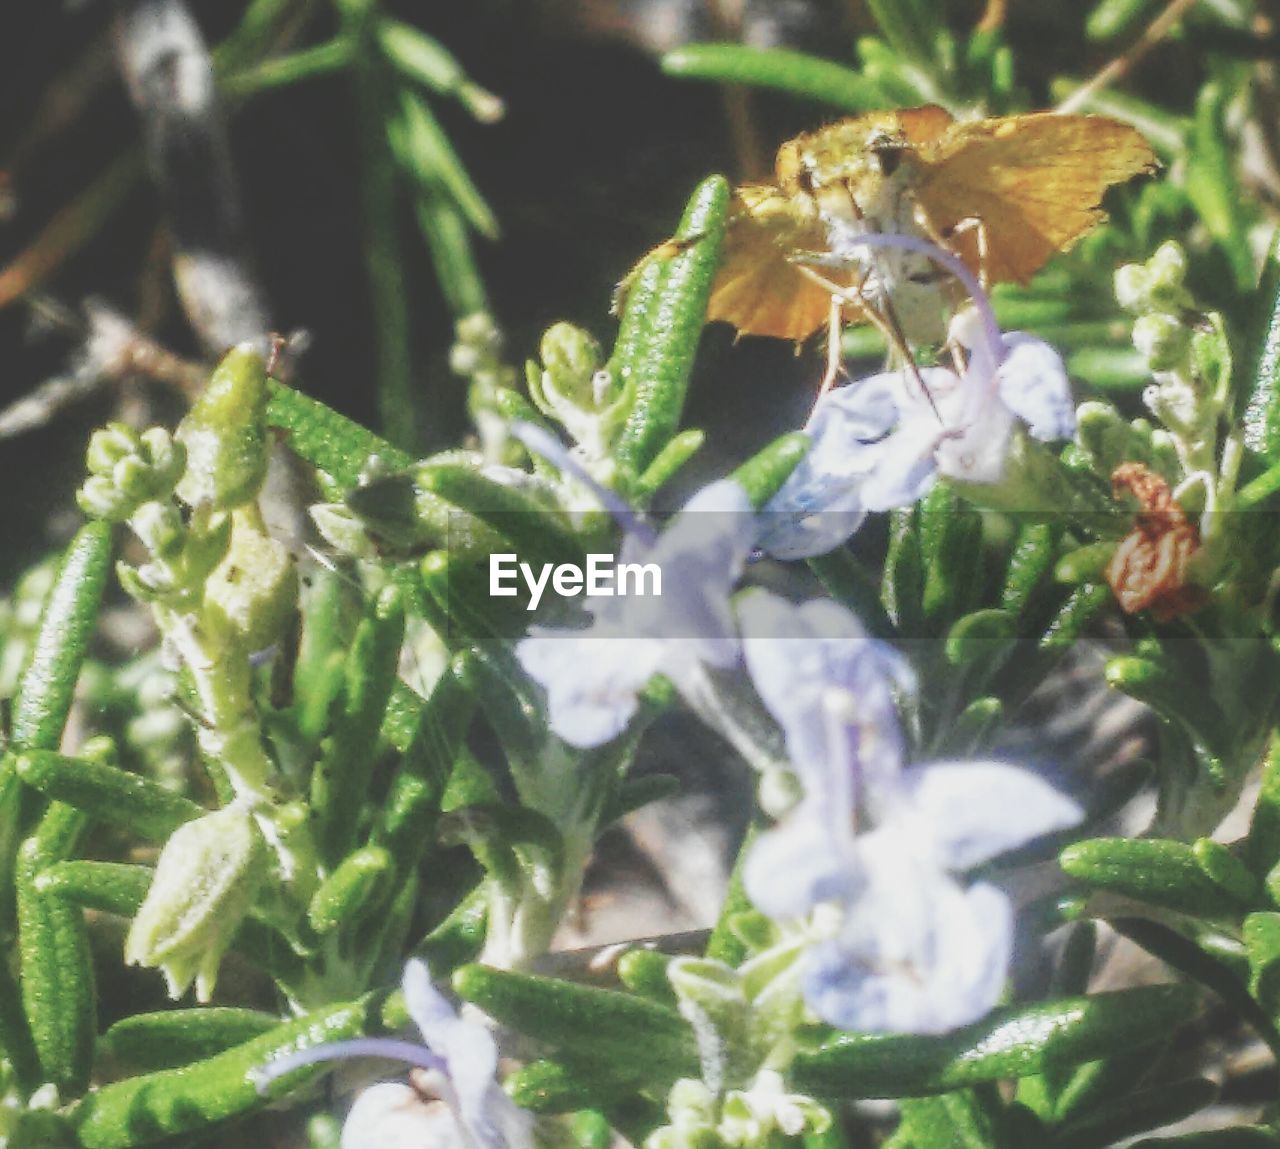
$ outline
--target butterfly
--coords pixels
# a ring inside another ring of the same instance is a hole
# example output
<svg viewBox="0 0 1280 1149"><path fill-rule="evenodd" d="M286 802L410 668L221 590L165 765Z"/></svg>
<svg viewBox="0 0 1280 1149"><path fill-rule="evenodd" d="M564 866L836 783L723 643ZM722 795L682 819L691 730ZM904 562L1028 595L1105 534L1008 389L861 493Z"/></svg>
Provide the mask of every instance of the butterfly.
<svg viewBox="0 0 1280 1149"><path fill-rule="evenodd" d="M711 289L707 319L729 321L740 333L803 341L830 322L833 291L853 308L847 317L860 322L888 318L909 344L933 342L942 335L954 285L924 254L856 248L847 238L870 231L914 235L952 250L985 282L1025 282L1056 253L1067 248L1107 217L1099 205L1107 188L1158 168L1154 151L1133 127L1101 116L1037 113L962 122L937 105L850 117L783 143L776 156L774 183L742 185L734 191L721 263Z"/></svg>

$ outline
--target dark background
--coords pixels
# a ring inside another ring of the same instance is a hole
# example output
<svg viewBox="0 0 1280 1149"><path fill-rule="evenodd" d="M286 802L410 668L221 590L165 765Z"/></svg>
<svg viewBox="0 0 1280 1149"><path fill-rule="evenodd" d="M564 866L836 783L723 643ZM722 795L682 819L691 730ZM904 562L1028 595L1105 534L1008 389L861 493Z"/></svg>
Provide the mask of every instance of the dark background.
<svg viewBox="0 0 1280 1149"><path fill-rule="evenodd" d="M504 97L508 116L497 125L478 125L451 102L434 103L455 145L503 224L500 242L478 241L481 265L514 365L535 354L540 333L557 319L572 319L609 344L617 327L607 305L613 285L641 253L670 233L693 186L711 171L760 176L778 140L832 118L829 110L761 92L746 97L752 140L733 136L725 114L724 93L711 85L665 78L656 65L659 52L684 40L724 36L727 6L665 0L485 0L473 4L386 6L445 42L478 81ZM308 329L313 341L294 382L355 418L374 423L373 338L360 246L357 132L348 76L338 73L258 95L231 120L230 132L256 267L280 330ZM0 223L0 267L13 257L110 162L140 140L137 119L113 66L110 4L25 3L0 16L0 163L12 194L11 212ZM734 346L728 329L716 324L705 337L687 421L715 431L690 477L718 474L779 432L802 423L821 366L816 351L797 357L787 345L756 339ZM34 297L75 317L85 298L100 297L182 355L199 353L170 288L159 197L145 178L84 246L39 285ZM46 428L0 444L0 486L6 529L0 553L0 588L65 534L77 518L73 500L88 432L117 411L118 388L63 410ZM424 430L422 453L454 444L465 431L464 387L447 369L452 323L406 201L401 221ZM778 41L847 62L871 22L856 2L780 0L744 5L733 31L745 40ZM0 407L66 369L77 347L77 329L19 302L0 310ZM1079 20L1054 5L1013 3L1008 28L1032 102L1045 101L1047 77L1064 70L1082 75L1102 59L1079 39ZM31 124L49 97L98 75L91 96L65 128L30 147ZM191 3L210 44L233 30L243 5ZM154 419L173 422L182 407L154 385L145 391ZM332 10L320 4L299 43L317 43L333 32ZM1182 58L1174 44L1149 62L1169 86ZM950 4L956 28L970 27L982 5Z"/></svg>

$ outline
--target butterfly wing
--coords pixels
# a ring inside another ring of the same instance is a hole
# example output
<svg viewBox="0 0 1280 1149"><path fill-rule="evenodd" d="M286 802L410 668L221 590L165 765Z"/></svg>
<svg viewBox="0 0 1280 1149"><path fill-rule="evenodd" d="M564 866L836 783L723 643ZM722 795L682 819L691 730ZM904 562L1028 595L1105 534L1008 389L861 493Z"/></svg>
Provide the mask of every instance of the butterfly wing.
<svg viewBox="0 0 1280 1149"><path fill-rule="evenodd" d="M831 294L801 273L792 257L809 252L825 252L827 245L826 229L818 217L816 206L808 196L790 196L772 186L749 185L736 189L727 228L721 262L711 289L707 319L728 321L742 334L767 336L802 341L827 324Z"/></svg>
<svg viewBox="0 0 1280 1149"><path fill-rule="evenodd" d="M1041 113L954 124L933 142L924 144L916 151L922 173L913 191L931 226L944 237L962 221L981 220L986 236L985 271L989 280L1025 282L1055 253L1068 247L1106 217L1099 204L1106 189L1139 174L1155 171L1157 158L1145 138L1132 127L1103 117ZM953 243L974 270L979 266L978 240L974 231L962 231Z"/></svg>
<svg viewBox="0 0 1280 1149"><path fill-rule="evenodd" d="M914 108L897 110L893 115L908 144L917 147L933 143L944 137L954 124L954 117L945 109L938 105L931 104Z"/></svg>

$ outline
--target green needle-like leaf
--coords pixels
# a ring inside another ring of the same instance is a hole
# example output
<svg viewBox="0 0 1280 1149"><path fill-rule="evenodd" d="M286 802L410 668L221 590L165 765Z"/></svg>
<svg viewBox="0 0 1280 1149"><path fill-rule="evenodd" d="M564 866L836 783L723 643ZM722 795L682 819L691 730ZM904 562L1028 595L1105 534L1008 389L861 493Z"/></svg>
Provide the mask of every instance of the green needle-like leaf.
<svg viewBox="0 0 1280 1149"><path fill-rule="evenodd" d="M267 424L284 432L286 443L298 456L332 477L340 487L351 489L357 486L361 471L373 456L380 458L390 470L404 470L412 464L413 457L374 433L341 415L324 404L278 382L271 381L267 416Z"/></svg>
<svg viewBox="0 0 1280 1149"><path fill-rule="evenodd" d="M1122 1048L1143 1046L1167 1039L1173 1029L1192 1018L1199 1008L1196 992L1181 986L1156 986L1119 991L999 1011L978 1023L939 1037L903 1035L845 1035L832 1039L816 1052L800 1052L793 1067L793 1086L818 1096L841 1097L913 1096L945 1091L982 1082L1041 1073L1048 1065L1067 1066L1092 1060Z"/></svg>
<svg viewBox="0 0 1280 1149"><path fill-rule="evenodd" d="M206 812L199 805L142 777L93 760L67 757L50 751L33 751L17 756L15 769L22 781L50 797L81 809L88 816L132 830L147 840L162 842L179 826Z"/></svg>
<svg viewBox="0 0 1280 1149"><path fill-rule="evenodd" d="M677 432L723 239L730 194L728 182L721 176L711 176L700 185L692 197L674 239L684 249L668 259L655 258L642 272L627 309L644 306L634 348L627 348L618 365L622 384L634 390L635 400L616 447L616 459L633 473L642 474ZM652 297L647 292L649 280L653 279ZM627 326L620 333L620 349Z"/></svg>
<svg viewBox="0 0 1280 1149"><path fill-rule="evenodd" d="M892 102L877 85L858 72L839 64L803 53L780 49L761 49L733 43L701 43L685 45L666 54L661 61L663 71L672 76L770 88L852 112L863 112L890 106Z"/></svg>

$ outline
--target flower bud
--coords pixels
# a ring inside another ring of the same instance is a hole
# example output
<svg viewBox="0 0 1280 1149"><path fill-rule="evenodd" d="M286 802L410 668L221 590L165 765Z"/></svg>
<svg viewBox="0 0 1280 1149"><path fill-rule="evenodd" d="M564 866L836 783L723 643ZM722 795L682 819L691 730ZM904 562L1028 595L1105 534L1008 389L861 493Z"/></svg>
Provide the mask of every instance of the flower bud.
<svg viewBox="0 0 1280 1149"><path fill-rule="evenodd" d="M1117 301L1125 311L1140 312L1145 309L1148 298L1150 276L1145 265L1134 263L1121 266L1114 274L1114 290Z"/></svg>
<svg viewBox="0 0 1280 1149"><path fill-rule="evenodd" d="M455 329L455 337L458 343L474 346L485 351L496 353L500 351L502 346L502 336L492 316L488 312L478 311L465 316L457 322Z"/></svg>
<svg viewBox="0 0 1280 1149"><path fill-rule="evenodd" d="M449 354L449 364L452 372L460 376L469 377L477 371L482 361L480 352L475 348L467 344L455 343L451 348Z"/></svg>
<svg viewBox="0 0 1280 1149"><path fill-rule="evenodd" d="M491 386L504 387L513 385L513 372L502 360L503 340L502 333L491 314L477 311L459 320L455 327L455 342L450 351L450 366L454 373L477 382L483 381Z"/></svg>
<svg viewBox="0 0 1280 1149"><path fill-rule="evenodd" d="M287 548L260 530L255 516L242 509L232 513L232 528L230 545L224 558L211 574L206 584L205 601L212 618L225 625L242 639L247 651L262 650L276 642L284 633L296 610L298 590L296 568Z"/></svg>
<svg viewBox="0 0 1280 1149"><path fill-rule="evenodd" d="M140 436L136 451L120 459L114 467L113 473L118 487L139 501L166 498L178 483L186 466L186 452L163 427L151 427Z"/></svg>
<svg viewBox="0 0 1280 1149"><path fill-rule="evenodd" d="M135 510L134 502L117 489L110 479L100 475L91 475L76 492L76 500L82 511L91 519L101 519L110 522L124 522Z"/></svg>
<svg viewBox="0 0 1280 1149"><path fill-rule="evenodd" d="M785 1093L781 1075L773 1070L763 1070L755 1077L750 1089L730 1091L725 1098L719 1132L726 1145L764 1149L776 1143L777 1133L787 1137L798 1137L803 1134L822 1134L831 1127L831 1115L822 1105L806 1095Z"/></svg>
<svg viewBox="0 0 1280 1149"><path fill-rule="evenodd" d="M566 397L590 401L592 379L601 365L601 351L598 342L588 333L568 323L561 322L553 325L543 335L540 345L540 353L544 368L544 383Z"/></svg>
<svg viewBox="0 0 1280 1149"><path fill-rule="evenodd" d="M132 528L151 554L159 558L172 559L182 550L187 537L187 531L180 512L174 504L152 501L141 506L132 517Z"/></svg>
<svg viewBox="0 0 1280 1149"><path fill-rule="evenodd" d="M1132 336L1134 345L1146 361L1150 370L1154 372L1165 372L1175 370L1184 363L1190 346L1191 334L1186 326L1171 316L1159 312L1140 316L1135 322Z"/></svg>
<svg viewBox="0 0 1280 1149"><path fill-rule="evenodd" d="M178 496L189 505L207 503L218 509L230 509L255 499L266 475L270 443L264 419L269 395L264 360L253 344L245 343L228 352L216 368L208 384L178 428L175 438L185 446L190 460L187 471L177 489Z"/></svg>
<svg viewBox="0 0 1280 1149"><path fill-rule="evenodd" d="M622 386L611 372L601 366L602 356L599 344L590 334L567 323L557 323L547 330L539 346L544 369L539 373L535 365L529 364L528 380L530 395L544 413L560 422L593 459L604 457L625 416Z"/></svg>
<svg viewBox="0 0 1280 1149"><path fill-rule="evenodd" d="M125 944L125 962L162 970L171 997L177 999L194 979L198 1001L208 1002L214 988L220 961L250 908L267 869L268 852L251 814L239 806L230 806L183 825L173 833L162 851L149 892L133 921Z"/></svg>
<svg viewBox="0 0 1280 1149"><path fill-rule="evenodd" d="M1152 307L1170 310L1180 310L1188 304L1189 300L1183 287L1188 265L1186 254L1180 244L1171 240L1161 244L1146 265L1150 276L1148 291Z"/></svg>
<svg viewBox="0 0 1280 1149"><path fill-rule="evenodd" d="M1187 264L1186 253L1177 242L1169 241L1161 245L1146 264L1130 264L1122 266L1115 274L1114 285L1117 300L1122 308L1136 314L1160 311L1175 314L1192 306L1191 298L1184 286Z"/></svg>
<svg viewBox="0 0 1280 1149"><path fill-rule="evenodd" d="M92 433L86 453L86 466L92 474L109 474L116 463L124 457L137 451L139 446L139 437L132 428L117 422L112 422Z"/></svg>
<svg viewBox="0 0 1280 1149"><path fill-rule="evenodd" d="M152 428L140 435L122 424L114 423L93 433L85 457L90 476L77 496L82 508L92 516L118 522L129 518L143 503L167 498L180 479L186 464L186 452L161 428Z"/></svg>
<svg viewBox="0 0 1280 1149"><path fill-rule="evenodd" d="M757 795L761 810L774 819L779 819L796 806L803 796L803 788L797 776L790 770L778 768L764 771L760 778Z"/></svg>

